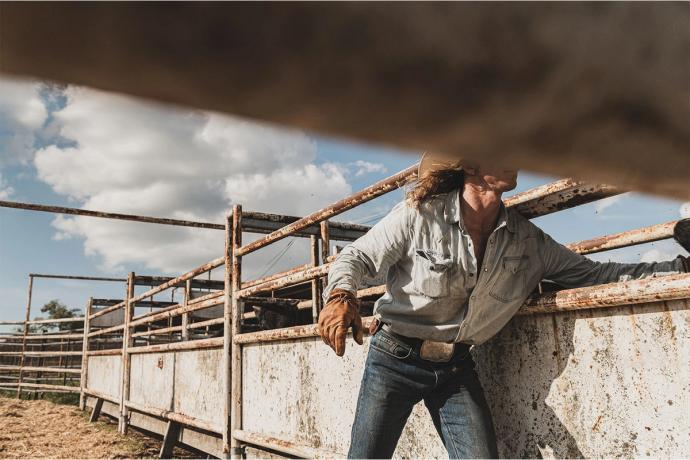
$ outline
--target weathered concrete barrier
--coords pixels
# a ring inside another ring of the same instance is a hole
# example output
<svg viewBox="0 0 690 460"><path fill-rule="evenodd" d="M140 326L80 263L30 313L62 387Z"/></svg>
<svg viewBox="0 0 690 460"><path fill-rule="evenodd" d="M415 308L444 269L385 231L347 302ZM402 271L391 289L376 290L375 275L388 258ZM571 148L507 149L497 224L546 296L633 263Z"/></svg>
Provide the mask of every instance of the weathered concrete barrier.
<svg viewBox="0 0 690 460"><path fill-rule="evenodd" d="M501 457L685 457L690 451L690 386L690 312L687 299L619 307L516 317L492 340L473 350L479 374L492 411ZM320 339L311 337L294 340L249 344L243 346L243 429L304 445L346 454L368 343L360 347L350 340L344 358L338 359ZM395 454L399 458L443 458L447 456L424 405L420 403L415 408L406 426Z"/></svg>

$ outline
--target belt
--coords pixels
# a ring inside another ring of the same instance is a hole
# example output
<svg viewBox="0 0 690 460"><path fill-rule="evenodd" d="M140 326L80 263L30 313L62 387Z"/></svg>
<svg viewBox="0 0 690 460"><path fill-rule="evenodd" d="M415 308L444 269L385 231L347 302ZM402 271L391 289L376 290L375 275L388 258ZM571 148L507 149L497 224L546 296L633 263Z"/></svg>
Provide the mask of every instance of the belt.
<svg viewBox="0 0 690 460"><path fill-rule="evenodd" d="M386 323L381 323L383 324L379 327L383 330L390 336L408 345L418 354L420 353L420 349L422 344L425 340L419 338L409 337L393 332L390 325ZM471 346L470 344L456 342L454 347L453 354L456 355L460 353L464 353L468 352Z"/></svg>

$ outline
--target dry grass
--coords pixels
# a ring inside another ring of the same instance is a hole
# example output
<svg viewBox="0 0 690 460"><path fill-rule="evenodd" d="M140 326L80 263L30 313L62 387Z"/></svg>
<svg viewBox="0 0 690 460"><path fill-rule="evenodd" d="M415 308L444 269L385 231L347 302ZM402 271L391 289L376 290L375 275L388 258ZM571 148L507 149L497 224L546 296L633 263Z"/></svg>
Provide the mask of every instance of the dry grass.
<svg viewBox="0 0 690 460"><path fill-rule="evenodd" d="M117 432L117 424L103 419L95 423L89 423L87 414L74 406L56 404L45 400L25 401L0 397L0 458L97 458L102 459L125 458L157 458L161 442L132 431L125 437ZM176 448L174 456L191 458L187 452Z"/></svg>

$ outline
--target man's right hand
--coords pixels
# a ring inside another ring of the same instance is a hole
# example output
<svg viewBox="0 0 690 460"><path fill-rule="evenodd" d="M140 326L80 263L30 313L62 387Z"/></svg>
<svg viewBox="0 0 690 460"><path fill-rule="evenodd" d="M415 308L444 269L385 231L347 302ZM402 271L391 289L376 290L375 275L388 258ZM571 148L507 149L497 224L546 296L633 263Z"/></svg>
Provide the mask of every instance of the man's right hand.
<svg viewBox="0 0 690 460"><path fill-rule="evenodd" d="M345 349L345 339L349 328L352 327L353 331L353 336L356 342L361 345L363 344L363 329L361 317L358 310L358 302L354 294L349 291L342 289L334 289L329 296L328 301L326 305L320 314L318 323L320 335L323 341L333 349L338 356L343 356Z"/></svg>

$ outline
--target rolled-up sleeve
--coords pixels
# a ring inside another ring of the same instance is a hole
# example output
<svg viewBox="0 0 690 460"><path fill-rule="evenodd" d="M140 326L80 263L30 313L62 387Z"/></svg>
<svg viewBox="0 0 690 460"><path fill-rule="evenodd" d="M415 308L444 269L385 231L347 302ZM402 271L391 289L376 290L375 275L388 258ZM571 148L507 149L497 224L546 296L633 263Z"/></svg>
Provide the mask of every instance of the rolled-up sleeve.
<svg viewBox="0 0 690 460"><path fill-rule="evenodd" d="M553 281L562 286L568 288L639 279L655 275L679 273L683 271L682 263L679 258L670 261L647 263L621 263L609 262L603 263L594 261L572 251L563 245L557 242L544 232L539 230L537 239L541 247L540 252L544 269L543 278Z"/></svg>
<svg viewBox="0 0 690 460"><path fill-rule="evenodd" d="M400 259L406 250L411 230L411 214L412 210L404 201L399 203L381 220L377 223L364 235L352 243L347 245L332 264L328 274L329 283L323 293L323 297L326 301L332 290L336 288L343 289L353 292L357 291L364 278L374 278Z"/></svg>

